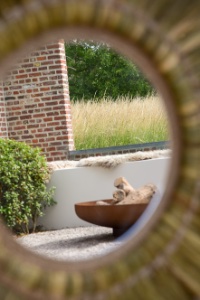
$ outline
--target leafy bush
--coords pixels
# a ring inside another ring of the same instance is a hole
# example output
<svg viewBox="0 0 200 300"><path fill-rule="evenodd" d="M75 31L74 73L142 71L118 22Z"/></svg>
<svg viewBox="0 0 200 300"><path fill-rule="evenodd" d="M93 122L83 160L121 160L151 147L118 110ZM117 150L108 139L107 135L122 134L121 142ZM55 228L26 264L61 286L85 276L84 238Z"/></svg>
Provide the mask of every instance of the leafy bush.
<svg viewBox="0 0 200 300"><path fill-rule="evenodd" d="M133 98L134 97L144 97L156 94L155 90L151 83L147 79L137 66L125 57L119 54L109 46L103 43L96 43L92 41L83 41L79 40L65 45L65 49L68 69L68 76L70 91L70 98L74 101L87 101L91 99L100 100L104 97L109 97L115 100L119 97L126 96Z"/></svg>
<svg viewBox="0 0 200 300"><path fill-rule="evenodd" d="M38 148L33 148L22 142L13 141L13 140L0 139L0 214L9 228L19 233L29 233L30 225L35 233L38 217L45 215L44 214L44 208L56 204L52 198L54 189L47 190L46 184L48 181L50 176L45 157L41 155L41 150Z"/></svg>

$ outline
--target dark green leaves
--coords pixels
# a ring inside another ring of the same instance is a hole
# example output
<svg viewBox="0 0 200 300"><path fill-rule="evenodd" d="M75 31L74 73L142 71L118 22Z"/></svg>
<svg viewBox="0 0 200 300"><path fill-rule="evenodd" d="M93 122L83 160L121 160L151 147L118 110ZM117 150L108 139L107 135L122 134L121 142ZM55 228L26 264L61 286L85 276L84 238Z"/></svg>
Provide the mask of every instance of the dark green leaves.
<svg viewBox="0 0 200 300"><path fill-rule="evenodd" d="M106 96L115 99L120 96L126 96L135 97L137 96L144 97L153 93L154 89L148 81L134 64L126 59L104 44L96 44L92 42L86 42L81 41L65 45L68 69L68 74L70 94L71 100L77 100L101 99Z"/></svg>
<svg viewBox="0 0 200 300"><path fill-rule="evenodd" d="M18 232L23 232L28 233L31 225L35 231L37 218L43 215L44 208L54 204L54 201L52 197L53 193L53 189L48 191L45 184L49 178L49 171L47 166L45 157L42 156L39 148L33 148L24 143L11 140L0 139L0 214L3 218L8 226L9 227Z"/></svg>

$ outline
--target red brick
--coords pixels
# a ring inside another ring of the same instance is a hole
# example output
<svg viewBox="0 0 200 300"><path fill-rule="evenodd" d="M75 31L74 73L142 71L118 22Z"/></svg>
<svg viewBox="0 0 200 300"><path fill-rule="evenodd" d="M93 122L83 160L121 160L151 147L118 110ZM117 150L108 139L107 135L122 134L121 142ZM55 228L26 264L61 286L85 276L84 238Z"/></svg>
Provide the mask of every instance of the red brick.
<svg viewBox="0 0 200 300"><path fill-rule="evenodd" d="M49 152L54 151L56 151L56 147L47 147L47 151Z"/></svg>
<svg viewBox="0 0 200 300"><path fill-rule="evenodd" d="M51 97L42 97L43 104L46 100L47 101L51 100Z"/></svg>
<svg viewBox="0 0 200 300"><path fill-rule="evenodd" d="M48 106L55 106L59 103L56 101L49 101L45 104Z"/></svg>
<svg viewBox="0 0 200 300"><path fill-rule="evenodd" d="M45 77L40 77L40 81L47 81L49 79L46 75Z"/></svg>
<svg viewBox="0 0 200 300"><path fill-rule="evenodd" d="M62 70L58 69L57 71L56 69L56 74L62 74L64 72Z"/></svg>
<svg viewBox="0 0 200 300"><path fill-rule="evenodd" d="M41 66L43 67L39 67L38 70L42 71L47 70L47 67L45 66Z"/></svg>
<svg viewBox="0 0 200 300"><path fill-rule="evenodd" d="M57 126L61 123L57 122L51 122L47 125L50 126Z"/></svg>
<svg viewBox="0 0 200 300"><path fill-rule="evenodd" d="M39 142L38 139L32 139L32 142L35 144ZM38 145L39 145L39 144L38 143Z"/></svg>
<svg viewBox="0 0 200 300"><path fill-rule="evenodd" d="M43 113L37 113L39 114L35 114L34 117L37 118L44 118L46 115Z"/></svg>
<svg viewBox="0 0 200 300"><path fill-rule="evenodd" d="M50 45L47 45L47 49L59 49L60 48L59 44L54 44Z"/></svg>
<svg viewBox="0 0 200 300"><path fill-rule="evenodd" d="M28 63L26 64L22 64L21 66L22 68L26 68L33 67L33 63Z"/></svg>
<svg viewBox="0 0 200 300"><path fill-rule="evenodd" d="M62 116L64 115L59 116L61 115L57 116L55 116L54 118L55 122L57 120L67 120Z"/></svg>
<svg viewBox="0 0 200 300"><path fill-rule="evenodd" d="M62 125L63 126L58 126L54 128L58 131L62 130L66 130L67 127Z"/></svg>
<svg viewBox="0 0 200 300"><path fill-rule="evenodd" d="M38 128L39 126L39 124L29 124L31 125L27 125L28 130L29 129L34 128Z"/></svg>
<svg viewBox="0 0 200 300"><path fill-rule="evenodd" d="M42 75L41 72L32 72L34 73L29 73L29 77L38 77Z"/></svg>
<svg viewBox="0 0 200 300"><path fill-rule="evenodd" d="M39 143L44 143L46 140L47 139L41 138L39 139Z"/></svg>
<svg viewBox="0 0 200 300"><path fill-rule="evenodd" d="M47 134L45 133L38 133L34 135L36 136L34 137L38 138L47 137Z"/></svg>
<svg viewBox="0 0 200 300"><path fill-rule="evenodd" d="M41 86L40 91L49 91L50 89L50 87L42 87Z"/></svg>
<svg viewBox="0 0 200 300"><path fill-rule="evenodd" d="M38 61L42 61L46 60L46 56L38 56L37 59Z"/></svg>
<svg viewBox="0 0 200 300"><path fill-rule="evenodd" d="M43 119L45 123L46 122L52 122L53 120L53 118L51 117L47 117Z"/></svg>
<svg viewBox="0 0 200 300"><path fill-rule="evenodd" d="M19 130L24 130L26 127L23 125L19 126L14 127L14 130L18 131Z"/></svg>
<svg viewBox="0 0 200 300"><path fill-rule="evenodd" d="M43 93L39 92L41 93L37 93L33 95L30 96L34 97L42 97L43 95Z"/></svg>
<svg viewBox="0 0 200 300"><path fill-rule="evenodd" d="M43 61L42 65L53 65L54 61L52 59L51 61L49 60L44 62Z"/></svg>
<svg viewBox="0 0 200 300"><path fill-rule="evenodd" d="M57 74L59 70L60 74L62 74L62 71L60 71L60 66L56 65L53 65L49 66L50 71L51 70L55 70L56 72Z"/></svg>
<svg viewBox="0 0 200 300"><path fill-rule="evenodd" d="M58 59L60 60L56 60L55 63L58 64L65 64L66 62L66 60L62 59ZM65 67L66 69L66 66Z"/></svg>
<svg viewBox="0 0 200 300"><path fill-rule="evenodd" d="M31 139L35 136L28 134L30 135L22 135L22 139L26 140L27 139Z"/></svg>
<svg viewBox="0 0 200 300"><path fill-rule="evenodd" d="M56 59L60 59L60 55L58 54L56 55L50 55L48 56L48 60L54 60L55 62Z"/></svg>
<svg viewBox="0 0 200 300"><path fill-rule="evenodd" d="M16 75L17 80L18 79L27 78L29 76L26 74L21 75L23 74L19 75Z"/></svg>
<svg viewBox="0 0 200 300"><path fill-rule="evenodd" d="M51 86L56 84L56 81L47 81L43 82L43 85L47 86L50 85Z"/></svg>

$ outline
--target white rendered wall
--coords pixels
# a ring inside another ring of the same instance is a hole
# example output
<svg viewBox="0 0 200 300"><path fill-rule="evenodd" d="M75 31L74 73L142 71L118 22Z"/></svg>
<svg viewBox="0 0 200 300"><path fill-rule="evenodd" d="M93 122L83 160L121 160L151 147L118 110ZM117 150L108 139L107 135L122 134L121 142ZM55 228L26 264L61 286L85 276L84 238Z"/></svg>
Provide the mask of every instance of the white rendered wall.
<svg viewBox="0 0 200 300"><path fill-rule="evenodd" d="M116 178L122 176L126 178L134 188L138 188L143 185L149 183L154 183L157 187L161 196L163 193L165 188L170 162L170 158L158 158L160 159L155 159L123 163L116 167L111 169L107 169L99 167L81 167L64 169L60 169L53 172L49 185L50 186L55 186L56 189L54 197L57 203L55 206L48 208L45 212L45 216L40 220L40 224L49 230L54 229L60 229L68 227L86 226L92 225L78 218L75 212L74 205L76 203L97 200L108 199L112 199L112 194L115 189L113 183Z"/></svg>

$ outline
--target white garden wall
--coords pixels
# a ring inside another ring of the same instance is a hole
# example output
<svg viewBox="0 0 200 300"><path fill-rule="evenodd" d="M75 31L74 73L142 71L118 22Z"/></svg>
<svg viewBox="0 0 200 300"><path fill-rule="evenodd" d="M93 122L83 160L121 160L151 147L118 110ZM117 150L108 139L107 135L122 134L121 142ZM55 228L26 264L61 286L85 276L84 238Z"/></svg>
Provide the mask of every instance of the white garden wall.
<svg viewBox="0 0 200 300"><path fill-rule="evenodd" d="M79 167L55 170L52 174L49 186L56 186L55 196L54 197L57 202L56 205L47 209L44 216L39 223L49 230L54 229L60 229L68 227L87 226L91 224L83 221L77 217L74 208L74 203L96 200L108 199L112 198L112 194L115 189L113 183L116 178L122 176L128 180L133 187L138 188L143 185L149 183L155 183L161 195L164 191L168 173L170 158L161 158L157 159L153 159L140 161L127 162L111 169L107 169L98 167Z"/></svg>

